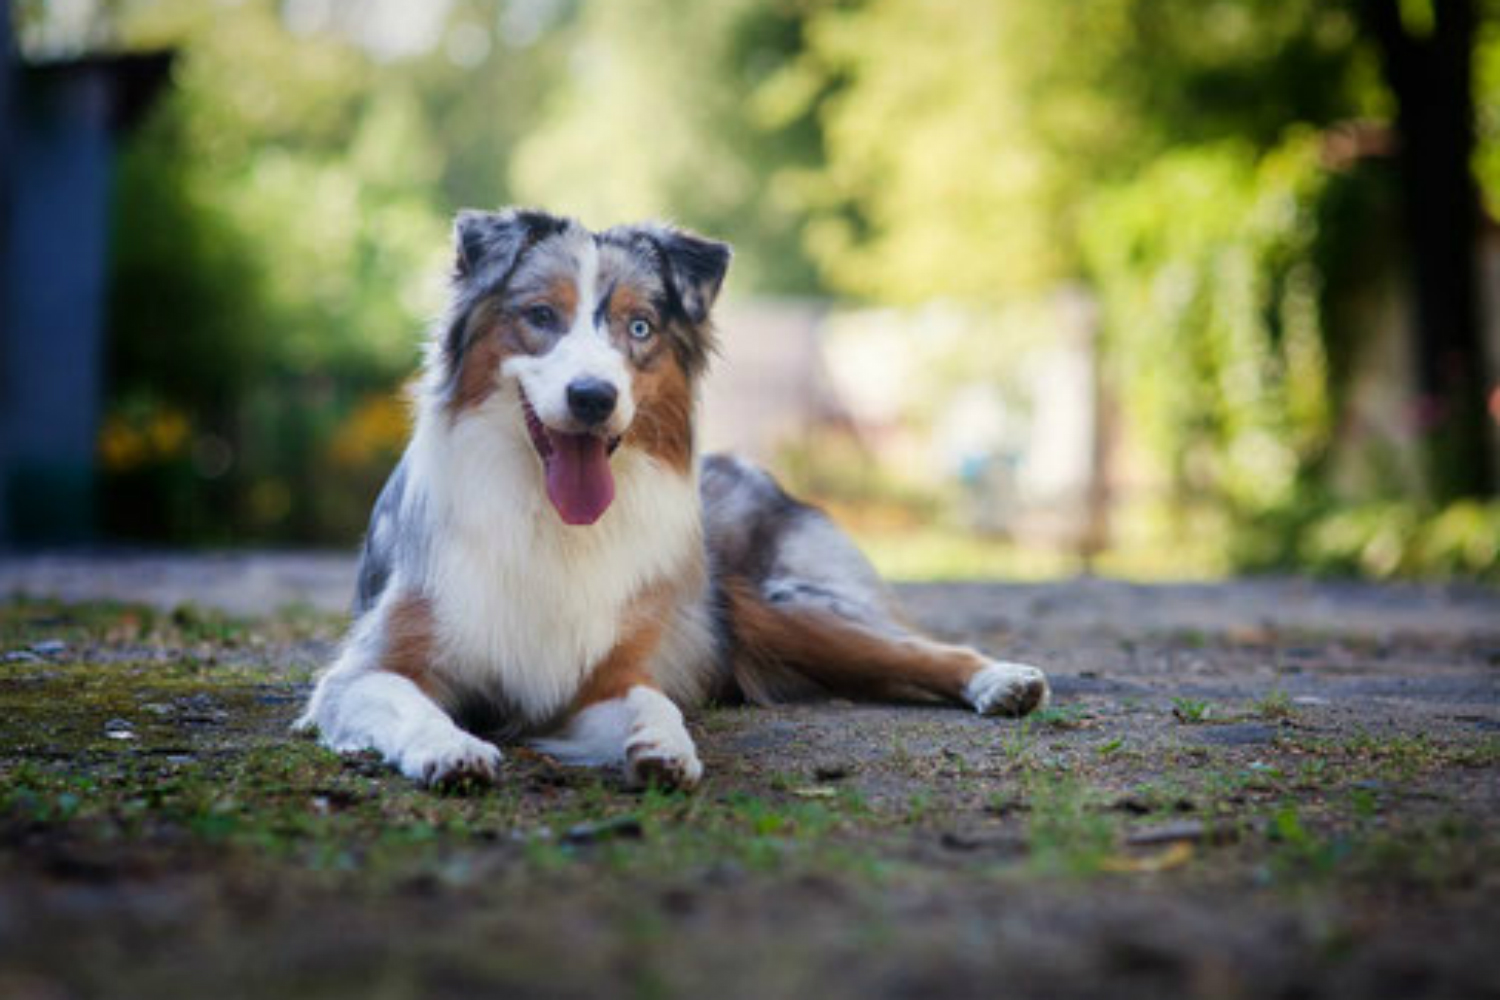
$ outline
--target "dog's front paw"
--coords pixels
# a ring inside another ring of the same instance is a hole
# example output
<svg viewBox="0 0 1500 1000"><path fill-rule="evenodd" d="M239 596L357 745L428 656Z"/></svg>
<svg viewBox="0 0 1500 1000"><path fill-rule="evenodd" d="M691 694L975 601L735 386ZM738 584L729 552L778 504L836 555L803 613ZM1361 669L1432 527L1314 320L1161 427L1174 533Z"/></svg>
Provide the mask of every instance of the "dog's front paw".
<svg viewBox="0 0 1500 1000"><path fill-rule="evenodd" d="M426 744L409 750L403 757L401 770L408 777L430 787L459 785L472 783L491 784L499 778L502 755L499 749L492 744L459 730Z"/></svg>
<svg viewBox="0 0 1500 1000"><path fill-rule="evenodd" d="M663 788L690 789L698 784L704 772L692 743L685 733L676 734L651 727L644 727L634 732L626 745L625 780L630 788L642 788L652 785Z"/></svg>
<svg viewBox="0 0 1500 1000"><path fill-rule="evenodd" d="M965 700L981 715L1023 716L1046 705L1050 699L1050 689L1043 671L1031 666L1003 661L991 661L971 678L964 692Z"/></svg>

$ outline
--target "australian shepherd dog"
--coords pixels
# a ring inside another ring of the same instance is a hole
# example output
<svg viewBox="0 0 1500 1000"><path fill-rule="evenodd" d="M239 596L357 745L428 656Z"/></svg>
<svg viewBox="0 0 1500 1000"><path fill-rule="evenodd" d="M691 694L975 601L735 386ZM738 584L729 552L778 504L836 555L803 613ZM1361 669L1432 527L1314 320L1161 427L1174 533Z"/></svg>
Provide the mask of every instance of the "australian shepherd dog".
<svg viewBox="0 0 1500 1000"><path fill-rule="evenodd" d="M362 554L353 626L335 663L322 675L298 724L335 751L375 751L407 777L429 784L499 777L502 755L495 742L522 739L562 762L620 768L628 785L694 786L703 770L682 713L711 699L773 703L828 694L854 698L947 700L986 714L1021 715L1047 703L1049 688L1041 671L931 640L905 625L869 562L822 512L787 495L765 471L732 456L698 456L694 431L695 390L715 345L709 317L732 257L729 246L657 223L590 232L575 221L535 211L461 212L455 226L457 259L449 309L429 339L410 446L376 502Z"/></svg>

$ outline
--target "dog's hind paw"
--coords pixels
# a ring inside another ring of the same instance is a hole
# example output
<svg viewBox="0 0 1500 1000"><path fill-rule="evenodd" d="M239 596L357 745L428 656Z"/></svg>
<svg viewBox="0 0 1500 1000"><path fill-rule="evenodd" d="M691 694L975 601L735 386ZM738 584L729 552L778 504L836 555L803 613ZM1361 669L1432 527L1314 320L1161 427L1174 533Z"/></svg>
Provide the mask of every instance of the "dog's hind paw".
<svg viewBox="0 0 1500 1000"><path fill-rule="evenodd" d="M439 744L409 751L403 759L401 770L410 778L430 787L450 787L474 784L492 784L499 778L502 755L499 749L492 744L463 732L457 732Z"/></svg>
<svg viewBox="0 0 1500 1000"><path fill-rule="evenodd" d="M1050 689L1043 671L1028 665L1002 661L991 661L971 678L964 691L964 699L981 715L1023 716L1046 705L1050 699Z"/></svg>
<svg viewBox="0 0 1500 1000"><path fill-rule="evenodd" d="M662 788L690 790L698 784L703 774L703 768L692 745L672 746L673 740L654 741L648 733L642 732L633 737L626 747L625 780L628 787L643 788L653 785Z"/></svg>

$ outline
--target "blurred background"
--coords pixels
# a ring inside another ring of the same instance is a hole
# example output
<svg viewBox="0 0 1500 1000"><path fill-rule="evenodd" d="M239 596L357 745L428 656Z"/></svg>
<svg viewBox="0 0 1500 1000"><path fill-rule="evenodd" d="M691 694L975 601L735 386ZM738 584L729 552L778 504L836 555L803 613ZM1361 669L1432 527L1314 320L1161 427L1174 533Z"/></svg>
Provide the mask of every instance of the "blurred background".
<svg viewBox="0 0 1500 1000"><path fill-rule="evenodd" d="M423 328L441 307L454 209L530 202L593 225L662 216L735 243L738 253L719 319L725 350L705 394L706 444L750 452L851 526L885 572L908 578L1099 573L1148 579L1267 570L1500 580L1500 0L484 0L11 0L0 54L0 546L66 545L351 547L408 431L403 386L416 367Z"/></svg>

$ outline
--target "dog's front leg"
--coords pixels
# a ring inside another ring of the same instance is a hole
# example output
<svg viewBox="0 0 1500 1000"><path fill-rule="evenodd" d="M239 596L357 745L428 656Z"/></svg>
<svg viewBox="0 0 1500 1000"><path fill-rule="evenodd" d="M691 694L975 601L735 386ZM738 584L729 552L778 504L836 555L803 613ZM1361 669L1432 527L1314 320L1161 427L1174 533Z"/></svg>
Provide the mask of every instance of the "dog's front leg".
<svg viewBox="0 0 1500 1000"><path fill-rule="evenodd" d="M665 787L691 788L700 781L703 769L679 708L656 687L643 683L631 685L624 693L583 704L556 736L532 741L534 747L568 764L623 767L627 786L639 788L653 783Z"/></svg>
<svg viewBox="0 0 1500 1000"><path fill-rule="evenodd" d="M630 729L625 742L625 774L627 783L634 787L643 787L653 783L668 787L693 788L702 777L703 769L679 708L658 689L637 685L622 699L631 718Z"/></svg>
<svg viewBox="0 0 1500 1000"><path fill-rule="evenodd" d="M373 749L405 776L430 786L466 779L490 781L498 777L502 753L494 745L465 732L413 678L430 677L430 642L423 638L425 603L412 598L385 598L359 622L335 664L320 679L305 713L295 724L296 730L317 730L321 744L341 754Z"/></svg>
<svg viewBox="0 0 1500 1000"><path fill-rule="evenodd" d="M664 787L691 788L700 781L703 770L679 707L663 693L651 676L647 665L660 637L659 617L651 616L649 622L623 638L591 673L574 702L573 712L557 736L533 741L535 747L567 763L601 766L622 766L627 785L640 788L653 783Z"/></svg>

